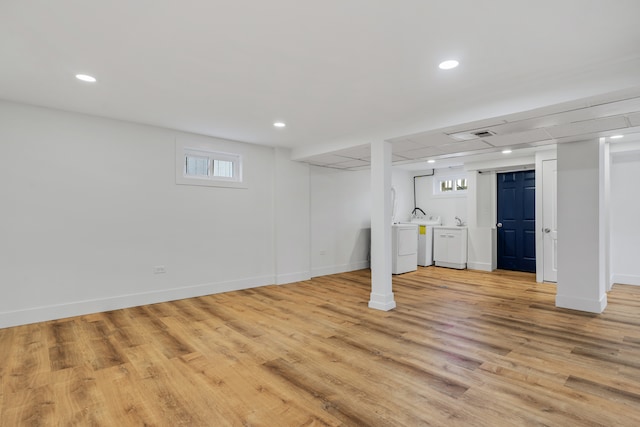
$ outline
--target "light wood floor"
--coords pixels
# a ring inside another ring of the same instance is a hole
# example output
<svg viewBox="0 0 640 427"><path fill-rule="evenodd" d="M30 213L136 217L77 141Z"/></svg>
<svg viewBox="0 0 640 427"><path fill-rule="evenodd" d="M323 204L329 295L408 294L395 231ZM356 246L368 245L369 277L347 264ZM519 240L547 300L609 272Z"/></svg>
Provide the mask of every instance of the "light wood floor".
<svg viewBox="0 0 640 427"><path fill-rule="evenodd" d="M555 286L535 283L533 274L503 272L483 273L429 267L393 278L397 308L387 313L368 309L369 274L367 270L318 278L307 282L227 293L0 330L0 426L144 426L313 426L421 426L512 426L535 425L560 426L640 426L640 287L616 285L609 295L609 306L603 315L584 314L554 308Z"/></svg>

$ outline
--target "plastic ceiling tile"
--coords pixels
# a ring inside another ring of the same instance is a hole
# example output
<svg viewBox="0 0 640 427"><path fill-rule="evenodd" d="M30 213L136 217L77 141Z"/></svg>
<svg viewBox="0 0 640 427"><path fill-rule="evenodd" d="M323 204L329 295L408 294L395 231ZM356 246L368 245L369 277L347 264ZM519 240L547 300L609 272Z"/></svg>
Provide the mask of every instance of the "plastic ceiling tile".
<svg viewBox="0 0 640 427"><path fill-rule="evenodd" d="M631 114L627 116L631 126L635 127L636 126L640 126L640 112L632 114Z"/></svg>
<svg viewBox="0 0 640 427"><path fill-rule="evenodd" d="M401 139L399 140L391 141L393 153L398 153L400 152L413 150L421 148L421 146L415 142L409 139Z"/></svg>
<svg viewBox="0 0 640 427"><path fill-rule="evenodd" d="M487 138L482 139L493 146L499 147L529 143L548 140L552 140L551 136L543 129L533 129L527 131L502 135L497 135Z"/></svg>
<svg viewBox="0 0 640 427"><path fill-rule="evenodd" d="M313 156L307 159L304 159L304 161L315 164L330 165L341 163L352 160L354 160L350 158L331 154L323 154L321 155Z"/></svg>
<svg viewBox="0 0 640 427"><path fill-rule="evenodd" d="M366 157L370 157L371 150L370 149L370 145L362 145L364 146L353 147L337 151L332 154L334 154L355 159L362 159Z"/></svg>
<svg viewBox="0 0 640 427"><path fill-rule="evenodd" d="M581 135L604 131L627 128L628 126L627 122L623 116L616 116L614 117L610 117L567 124L551 127L546 130L552 138L559 138Z"/></svg>
<svg viewBox="0 0 640 427"><path fill-rule="evenodd" d="M409 137L410 140L416 143L421 147L431 147L457 142L447 134L442 132L433 133L423 134L418 135Z"/></svg>
<svg viewBox="0 0 640 427"><path fill-rule="evenodd" d="M488 144L481 140L475 140L471 141L460 142L452 144L436 147L438 151L442 154L447 154L467 151L471 151L489 148L494 148Z"/></svg>
<svg viewBox="0 0 640 427"><path fill-rule="evenodd" d="M419 159L425 157L436 156L444 153L434 147L428 147L424 148L420 148L416 150L407 151L398 153L394 153L405 158L410 159Z"/></svg>
<svg viewBox="0 0 640 427"><path fill-rule="evenodd" d="M362 160L351 160L349 161L332 165L333 167L346 168L350 168L357 167L366 166L370 165L370 163L366 161Z"/></svg>

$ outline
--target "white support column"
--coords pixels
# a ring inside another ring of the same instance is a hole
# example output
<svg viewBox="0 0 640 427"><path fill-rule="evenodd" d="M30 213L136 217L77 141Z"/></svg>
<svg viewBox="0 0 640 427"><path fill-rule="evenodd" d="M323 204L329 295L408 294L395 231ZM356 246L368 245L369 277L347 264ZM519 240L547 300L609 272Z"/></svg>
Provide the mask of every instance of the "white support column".
<svg viewBox="0 0 640 427"><path fill-rule="evenodd" d="M591 140L581 142L563 143L558 145L557 153L558 165L558 191L557 195L558 211L558 273L556 305L560 307L596 313L601 313L607 305L606 291L609 253L607 245L609 229L604 205L608 197L605 191L609 167L603 167L608 160L608 152L605 148L604 141Z"/></svg>
<svg viewBox="0 0 640 427"><path fill-rule="evenodd" d="M371 264L372 286L369 304L370 308L387 311L396 307L392 289L391 228L391 166L392 152L390 143L383 141L376 141L371 144L371 190L372 196L371 219Z"/></svg>
<svg viewBox="0 0 640 427"><path fill-rule="evenodd" d="M600 280L604 287L606 292L611 290L613 283L611 276L610 237L611 232L610 223L610 193L611 189L610 180L610 147L605 138L600 138L599 149L600 194L600 252L601 276Z"/></svg>

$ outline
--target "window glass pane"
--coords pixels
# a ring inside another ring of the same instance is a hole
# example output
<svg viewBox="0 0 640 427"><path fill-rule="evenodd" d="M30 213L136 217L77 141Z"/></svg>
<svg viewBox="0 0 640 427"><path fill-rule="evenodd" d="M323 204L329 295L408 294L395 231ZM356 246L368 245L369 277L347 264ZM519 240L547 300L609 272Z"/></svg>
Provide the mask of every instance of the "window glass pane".
<svg viewBox="0 0 640 427"><path fill-rule="evenodd" d="M186 163L185 172L187 176L203 176L205 177L209 175L209 159L206 157L190 156L186 156Z"/></svg>
<svg viewBox="0 0 640 427"><path fill-rule="evenodd" d="M233 161L217 160L213 159L213 176L220 177L224 177L233 178Z"/></svg>
<svg viewBox="0 0 640 427"><path fill-rule="evenodd" d="M441 192L444 192L453 191L453 181L451 180L444 180L440 182L440 188Z"/></svg>
<svg viewBox="0 0 640 427"><path fill-rule="evenodd" d="M456 182L456 190L458 191L467 190L468 185L467 183L467 179L457 179Z"/></svg>

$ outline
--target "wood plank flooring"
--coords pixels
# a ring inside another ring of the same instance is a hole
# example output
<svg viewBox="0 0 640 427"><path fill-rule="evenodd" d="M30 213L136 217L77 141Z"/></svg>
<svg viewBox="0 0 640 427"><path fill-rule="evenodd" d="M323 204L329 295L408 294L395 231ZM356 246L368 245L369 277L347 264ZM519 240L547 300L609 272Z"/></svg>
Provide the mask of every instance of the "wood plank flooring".
<svg viewBox="0 0 640 427"><path fill-rule="evenodd" d="M535 283L533 274L498 271L489 273L428 267L393 278L397 309L387 312L368 309L370 275L368 270L323 277L285 286L272 286L96 314L0 330L0 426L522 426L640 426L640 287L618 285L608 294L609 306L602 316L555 308L555 285Z"/></svg>

